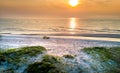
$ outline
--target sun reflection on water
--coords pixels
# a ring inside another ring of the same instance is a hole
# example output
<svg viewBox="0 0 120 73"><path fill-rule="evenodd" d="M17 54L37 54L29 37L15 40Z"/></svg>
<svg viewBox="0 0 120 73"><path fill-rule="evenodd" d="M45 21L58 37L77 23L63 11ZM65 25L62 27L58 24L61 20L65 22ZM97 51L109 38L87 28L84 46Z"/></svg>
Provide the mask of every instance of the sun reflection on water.
<svg viewBox="0 0 120 73"><path fill-rule="evenodd" d="M70 18L70 30L74 30L76 27L76 18Z"/></svg>
<svg viewBox="0 0 120 73"><path fill-rule="evenodd" d="M75 34L74 30L76 29L76 24L77 26L76 19L77 18L70 18L69 28L70 30L70 34Z"/></svg>

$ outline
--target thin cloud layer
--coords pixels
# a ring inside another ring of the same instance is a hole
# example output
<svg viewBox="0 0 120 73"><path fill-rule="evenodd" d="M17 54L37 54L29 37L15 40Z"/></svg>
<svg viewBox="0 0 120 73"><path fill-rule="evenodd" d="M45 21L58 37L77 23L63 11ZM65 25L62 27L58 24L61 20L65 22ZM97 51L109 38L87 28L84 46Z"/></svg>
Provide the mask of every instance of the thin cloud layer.
<svg viewBox="0 0 120 73"><path fill-rule="evenodd" d="M120 11L120 9L117 8L120 7L120 1L118 0L78 0L80 1L80 5L78 7L74 8L70 7L68 3L69 0L56 0L58 1L54 0L0 0L0 13L1 15L6 14L22 14L20 15L25 14L29 14L36 15L34 14L41 15L53 15L68 16L72 15L73 16L77 16L89 14L89 15L92 14L109 14L113 15L115 14L119 15Z"/></svg>

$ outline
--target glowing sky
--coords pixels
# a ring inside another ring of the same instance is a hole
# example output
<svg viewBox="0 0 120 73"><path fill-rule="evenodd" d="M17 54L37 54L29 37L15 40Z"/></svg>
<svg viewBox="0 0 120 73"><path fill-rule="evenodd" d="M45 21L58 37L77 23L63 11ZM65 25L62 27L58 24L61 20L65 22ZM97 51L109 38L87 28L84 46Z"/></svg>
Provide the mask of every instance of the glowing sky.
<svg viewBox="0 0 120 73"><path fill-rule="evenodd" d="M28 14L35 15L44 15L48 16L46 15L53 16L51 15L58 16L74 16L87 15L85 14L89 15L96 14L100 15L98 14L107 15L120 15L120 0L79 0L80 4L76 7L72 8L69 4L69 0L0 0L0 15L5 15L20 14L24 15Z"/></svg>

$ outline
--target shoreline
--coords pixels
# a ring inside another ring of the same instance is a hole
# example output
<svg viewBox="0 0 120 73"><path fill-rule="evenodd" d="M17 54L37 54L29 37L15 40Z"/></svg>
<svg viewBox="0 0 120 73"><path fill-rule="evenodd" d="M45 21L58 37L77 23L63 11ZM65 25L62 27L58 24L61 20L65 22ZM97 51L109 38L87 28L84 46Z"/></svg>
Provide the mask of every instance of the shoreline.
<svg viewBox="0 0 120 73"><path fill-rule="evenodd" d="M1 37L3 35L12 35L10 36L14 35L18 35L21 36L19 35L23 36L21 35L26 36L44 36L42 35L51 36L74 36L77 37L75 36L82 37L92 37L105 38L116 38L120 39L120 34L112 34L114 33L108 34L103 34L99 33L101 34L95 34L97 33L91 34L87 33L83 34L82 33L80 34L75 32L63 33L58 32L54 33L56 32L52 33L48 33L44 32L42 33L28 34L24 33L26 34L21 33L19 34L20 33L15 34L9 33L0 33ZM44 33L46 34L43 34Z"/></svg>
<svg viewBox="0 0 120 73"><path fill-rule="evenodd" d="M120 42L120 35L118 34L55 34L57 35L53 34L1 34L0 37L16 37L20 38L24 37L25 38L41 38L45 36L47 36L51 38L60 39L72 39L85 40L91 40L95 41L93 40L98 41L102 41L115 42Z"/></svg>
<svg viewBox="0 0 120 73"><path fill-rule="evenodd" d="M111 41L107 41L103 40L105 41L98 39L100 40L93 40L94 38L93 39L91 38L92 39L88 38L88 39L84 37L78 38L70 37L66 36L65 38L65 36L61 37L49 36L47 36L51 38L49 39L43 39L43 36L30 36L26 35L28 36L23 35L25 36L21 35L22 36L16 35L3 35L2 37L1 35L0 42L0 48L8 49L9 48L16 48L28 46L43 46L47 48L48 49L48 53L50 54L57 55L72 54L77 54L79 50L80 51L82 48L91 47L120 47L120 42Z"/></svg>

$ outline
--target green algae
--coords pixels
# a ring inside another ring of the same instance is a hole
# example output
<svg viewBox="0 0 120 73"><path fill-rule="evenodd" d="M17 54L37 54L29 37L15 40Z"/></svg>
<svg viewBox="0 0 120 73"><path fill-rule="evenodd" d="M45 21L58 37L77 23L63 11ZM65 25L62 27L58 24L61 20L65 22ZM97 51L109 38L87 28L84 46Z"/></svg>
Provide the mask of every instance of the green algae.
<svg viewBox="0 0 120 73"><path fill-rule="evenodd" d="M4 52L0 52L0 55L2 55L6 57L13 58L18 58L24 56L32 56L30 57L35 56L37 56L35 55L41 54L45 51L47 50L43 47L39 46L33 46L31 47L24 47L16 49L10 49Z"/></svg>
<svg viewBox="0 0 120 73"><path fill-rule="evenodd" d="M52 63L56 63L60 62L60 57L50 55L46 55L43 57L43 61Z"/></svg>
<svg viewBox="0 0 120 73"><path fill-rule="evenodd" d="M49 63L50 62L36 62L36 63L29 65L27 73L48 73L49 70L54 69L55 69L55 66L54 65Z"/></svg>
<svg viewBox="0 0 120 73"><path fill-rule="evenodd" d="M112 47L114 48L109 48L108 50L112 55L112 59L115 60L120 66L120 47Z"/></svg>
<svg viewBox="0 0 120 73"><path fill-rule="evenodd" d="M70 59L74 59L74 56L72 55L63 55L63 57Z"/></svg>
<svg viewBox="0 0 120 73"><path fill-rule="evenodd" d="M103 65L104 68L106 68L106 71L102 73L119 73L120 71L120 47L113 47L109 48L101 47L93 47L91 48L85 48L81 50L83 51L87 54L95 61L99 61L101 65Z"/></svg>
<svg viewBox="0 0 120 73"><path fill-rule="evenodd" d="M112 55L108 50L107 48L103 47L94 47L92 48L84 48L83 51L88 54L92 56L94 59L98 59L102 61L106 61L110 59L112 59Z"/></svg>
<svg viewBox="0 0 120 73"><path fill-rule="evenodd" d="M67 73L58 68L62 66L59 65L62 65L60 61L60 58L58 57L53 56L49 55L46 55L42 58L44 59L40 62L36 62L32 64L29 65L27 69L27 73Z"/></svg>
<svg viewBox="0 0 120 73"><path fill-rule="evenodd" d="M101 61L106 61L110 59L113 60L118 61L116 62L120 63L120 47L104 48L106 47L95 47L91 48L84 48L83 51L88 54L97 59L100 58Z"/></svg>
<svg viewBox="0 0 120 73"><path fill-rule="evenodd" d="M0 51L0 63L3 62L8 62L9 63L17 66L20 62L23 62L22 56L23 57L26 57L26 60L23 61L25 62L27 62L27 58L29 57L38 56L36 55L41 54L45 52L47 50L43 47L39 46L33 46L31 47L24 47L15 49L11 49L7 50L4 52Z"/></svg>

